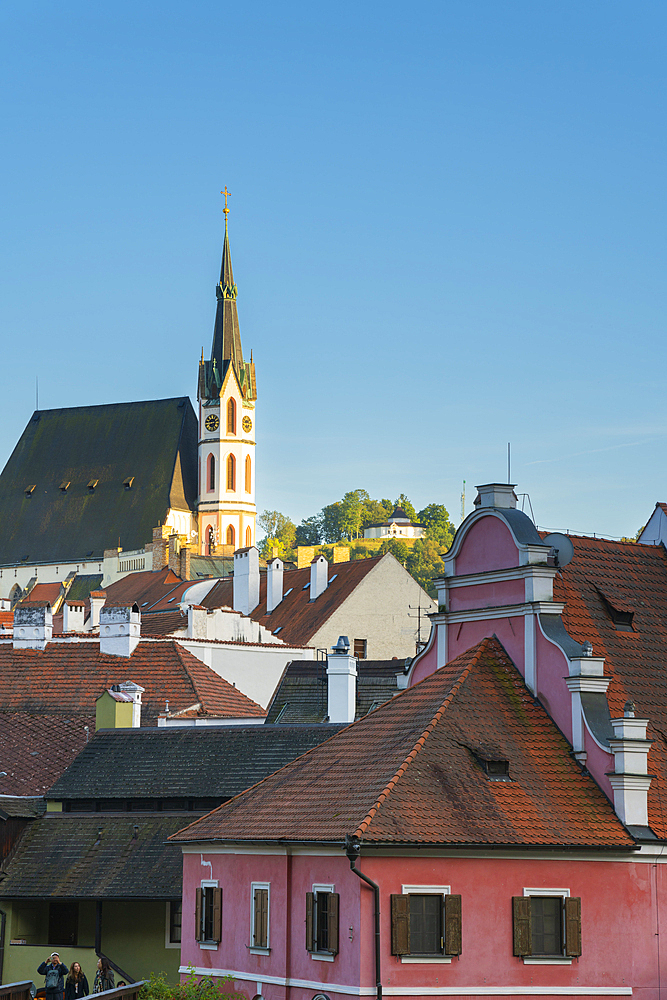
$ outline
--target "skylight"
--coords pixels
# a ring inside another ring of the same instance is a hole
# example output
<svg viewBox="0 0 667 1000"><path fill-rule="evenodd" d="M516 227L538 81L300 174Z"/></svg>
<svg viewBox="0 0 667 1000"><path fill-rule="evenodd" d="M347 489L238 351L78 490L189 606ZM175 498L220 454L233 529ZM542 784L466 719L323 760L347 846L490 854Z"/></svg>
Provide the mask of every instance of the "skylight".
<svg viewBox="0 0 667 1000"><path fill-rule="evenodd" d="M338 574L336 572L329 580L329 584L331 583L337 578Z"/></svg>
<svg viewBox="0 0 667 1000"><path fill-rule="evenodd" d="M307 583L306 583L302 589L304 590L309 588L310 586L310 581Z"/></svg>
<svg viewBox="0 0 667 1000"><path fill-rule="evenodd" d="M283 627L284 626L280 626L274 630L272 634L276 635L279 631L280 632Z"/></svg>
<svg viewBox="0 0 667 1000"><path fill-rule="evenodd" d="M283 596L285 597L289 595L293 590L293 588L289 588L285 593Z"/></svg>

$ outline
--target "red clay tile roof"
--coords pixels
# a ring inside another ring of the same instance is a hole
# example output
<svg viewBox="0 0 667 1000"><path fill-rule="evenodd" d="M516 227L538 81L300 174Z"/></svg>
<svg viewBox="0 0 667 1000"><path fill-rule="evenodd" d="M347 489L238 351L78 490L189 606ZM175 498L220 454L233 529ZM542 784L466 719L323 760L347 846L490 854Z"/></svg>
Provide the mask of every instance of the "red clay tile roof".
<svg viewBox="0 0 667 1000"><path fill-rule="evenodd" d="M635 700L637 717L649 718L648 738L654 741L649 756L648 772L654 776L649 793L649 825L659 837L667 837L667 555L665 547L570 536L574 547L574 559L555 577L554 598L566 602L563 621L569 634L579 642L590 640L595 656L605 656L605 673L612 678L608 691L608 699L612 718L622 716L626 700ZM632 631L617 631L607 605L617 610L633 612Z"/></svg>
<svg viewBox="0 0 667 1000"><path fill-rule="evenodd" d="M21 605L30 604L37 602L46 602L51 606L56 602L60 594L61 585L58 581L53 583L37 583L26 597L19 602Z"/></svg>
<svg viewBox="0 0 667 1000"><path fill-rule="evenodd" d="M174 594L179 586L183 587L192 586L192 581L185 583L169 569L166 568L158 572L147 571L143 572L131 573L105 589L108 602L132 604L137 603L142 613L157 603Z"/></svg>
<svg viewBox="0 0 667 1000"><path fill-rule="evenodd" d="M13 629L13 611L0 611L0 630L4 628L5 630L9 630Z"/></svg>
<svg viewBox="0 0 667 1000"><path fill-rule="evenodd" d="M43 795L66 769L85 745L88 737L92 738L95 731L94 705L84 713L62 713L56 718L49 714L39 714L21 711L0 712L0 762L7 775L0 778L0 793L16 795ZM85 730L85 725L89 727L88 735Z"/></svg>
<svg viewBox="0 0 667 1000"><path fill-rule="evenodd" d="M188 624L188 619L187 614L184 614L179 610L167 612L161 612L153 614L143 615L141 621L141 636L152 637L167 636L177 630L186 629Z"/></svg>
<svg viewBox="0 0 667 1000"><path fill-rule="evenodd" d="M153 725L168 699L172 712L199 705L206 714L221 717L265 716L264 710L173 640L147 641L140 642L129 658L101 654L98 642L48 643L45 650L14 650L11 644L0 644L0 712L21 711L49 715L54 727L73 713L94 713L96 699L113 684L131 680L145 688L142 698L142 725Z"/></svg>
<svg viewBox="0 0 667 1000"><path fill-rule="evenodd" d="M570 746L529 691L499 642L491 637L354 724L175 835L177 841L241 840L342 841L347 832L376 843L631 848L633 843L601 790L570 756ZM489 781L481 760L508 760L511 781Z"/></svg>
<svg viewBox="0 0 667 1000"><path fill-rule="evenodd" d="M274 633L279 627L278 638L289 645L306 645L363 580L385 556L329 565L329 587L311 604L309 590L310 568L285 571L283 579L283 600L270 615L266 615L267 583L266 575L262 574L260 580L260 603L249 616ZM219 581L201 602L206 608L233 607L233 579L229 578Z"/></svg>

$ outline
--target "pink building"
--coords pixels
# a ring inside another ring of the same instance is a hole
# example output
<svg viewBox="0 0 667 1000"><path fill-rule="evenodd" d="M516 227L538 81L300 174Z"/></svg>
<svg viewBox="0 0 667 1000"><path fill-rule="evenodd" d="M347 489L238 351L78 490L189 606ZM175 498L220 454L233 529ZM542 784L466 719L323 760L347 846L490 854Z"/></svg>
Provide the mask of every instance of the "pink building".
<svg viewBox="0 0 667 1000"><path fill-rule="evenodd" d="M667 558L663 548L581 539L543 538L517 506L512 486L480 486L476 509L462 525L447 557L430 644L413 663L408 690L175 836L184 850L182 972L192 965L200 974L231 975L245 995L273 1000L378 996L407 997L641 996L642 1000L661 1000L662 979L667 983L667 948L660 948L660 928L667 925L662 889L667 807L663 808L667 730Z"/></svg>

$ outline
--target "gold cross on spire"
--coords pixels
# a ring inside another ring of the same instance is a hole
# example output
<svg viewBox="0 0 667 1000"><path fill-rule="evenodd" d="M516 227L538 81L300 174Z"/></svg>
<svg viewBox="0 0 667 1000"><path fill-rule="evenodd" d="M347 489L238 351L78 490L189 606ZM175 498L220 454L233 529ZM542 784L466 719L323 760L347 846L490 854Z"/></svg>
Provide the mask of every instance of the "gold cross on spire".
<svg viewBox="0 0 667 1000"><path fill-rule="evenodd" d="M223 210L225 217L225 221L227 221L227 217L229 213L227 202L228 197L232 194L228 191L225 184L224 190L219 193L224 194L225 200L225 206Z"/></svg>

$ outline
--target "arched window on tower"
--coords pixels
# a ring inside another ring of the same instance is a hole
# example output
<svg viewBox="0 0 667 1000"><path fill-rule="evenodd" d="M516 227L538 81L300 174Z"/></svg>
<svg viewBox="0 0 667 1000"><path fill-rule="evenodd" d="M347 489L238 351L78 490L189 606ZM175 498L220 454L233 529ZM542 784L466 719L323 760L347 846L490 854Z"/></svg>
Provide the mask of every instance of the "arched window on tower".
<svg viewBox="0 0 667 1000"><path fill-rule="evenodd" d="M235 483L236 477L235 458L233 454L229 454L227 461L227 491L235 491L236 487Z"/></svg>
<svg viewBox="0 0 667 1000"><path fill-rule="evenodd" d="M227 405L227 433L236 435L236 403L234 399L230 398Z"/></svg>
<svg viewBox="0 0 667 1000"><path fill-rule="evenodd" d="M246 532L246 547L250 547L252 544L252 534L251 527L247 525Z"/></svg>
<svg viewBox="0 0 667 1000"><path fill-rule="evenodd" d="M215 489L215 457L213 454L209 454L207 462L207 491L212 493Z"/></svg>
<svg viewBox="0 0 667 1000"><path fill-rule="evenodd" d="M215 554L215 532L213 526L209 526L207 533L206 555L211 556Z"/></svg>
<svg viewBox="0 0 667 1000"><path fill-rule="evenodd" d="M252 493L251 484L251 459L249 455L245 459L245 489L246 493Z"/></svg>
<svg viewBox="0 0 667 1000"><path fill-rule="evenodd" d="M233 526L229 524L227 531L227 544L233 546L234 546L235 542L235 530Z"/></svg>

